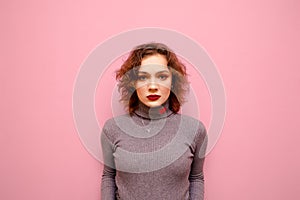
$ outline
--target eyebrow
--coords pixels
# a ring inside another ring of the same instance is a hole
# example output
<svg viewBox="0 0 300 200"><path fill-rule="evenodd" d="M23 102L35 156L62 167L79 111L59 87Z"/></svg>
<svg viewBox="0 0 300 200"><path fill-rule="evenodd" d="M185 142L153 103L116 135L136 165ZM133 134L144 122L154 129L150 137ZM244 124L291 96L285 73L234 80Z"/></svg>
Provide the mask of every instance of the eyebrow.
<svg viewBox="0 0 300 200"><path fill-rule="evenodd" d="M164 73L167 72L165 73L170 73L170 71L164 70L162 71L156 72L155 74ZM138 73L149 74L148 72L142 71L138 71Z"/></svg>

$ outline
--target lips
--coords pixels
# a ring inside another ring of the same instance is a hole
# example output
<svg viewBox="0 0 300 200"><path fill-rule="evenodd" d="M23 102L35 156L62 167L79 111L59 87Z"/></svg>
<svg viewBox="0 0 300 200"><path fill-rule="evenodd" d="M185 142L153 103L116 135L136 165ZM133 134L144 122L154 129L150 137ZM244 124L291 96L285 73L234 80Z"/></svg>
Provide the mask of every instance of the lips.
<svg viewBox="0 0 300 200"><path fill-rule="evenodd" d="M158 100L161 96L159 95L148 95L147 97L150 101L154 101Z"/></svg>

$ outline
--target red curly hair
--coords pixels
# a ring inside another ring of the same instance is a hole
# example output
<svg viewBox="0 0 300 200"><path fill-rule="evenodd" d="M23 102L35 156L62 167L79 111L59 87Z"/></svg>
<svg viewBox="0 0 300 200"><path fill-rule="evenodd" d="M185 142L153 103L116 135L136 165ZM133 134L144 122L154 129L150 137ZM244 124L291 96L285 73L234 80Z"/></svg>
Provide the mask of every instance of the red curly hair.
<svg viewBox="0 0 300 200"><path fill-rule="evenodd" d="M152 42L140 45L136 47L130 52L129 56L122 65L120 69L116 71L116 78L118 81L118 89L121 95L120 101L127 107L130 115L138 108L139 102L135 87L135 82L137 79L137 73L143 59L147 56L158 54L164 55L168 63L168 66L172 74L172 85L170 95L168 99L169 101L169 109L176 113L179 111L181 106L184 101L184 97L189 88L187 77L186 68L184 64L180 62L175 53L167 46L165 44Z"/></svg>

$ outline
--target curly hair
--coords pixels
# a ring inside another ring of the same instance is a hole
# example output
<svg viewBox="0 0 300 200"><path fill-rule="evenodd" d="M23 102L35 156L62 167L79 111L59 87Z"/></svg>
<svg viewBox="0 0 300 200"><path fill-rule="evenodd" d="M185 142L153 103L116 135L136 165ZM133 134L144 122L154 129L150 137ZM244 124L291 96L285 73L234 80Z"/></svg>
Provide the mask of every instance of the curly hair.
<svg viewBox="0 0 300 200"><path fill-rule="evenodd" d="M184 96L189 89L189 86L187 78L186 68L184 64L180 62L176 55L169 47L164 44L151 42L137 46L130 52L128 58L124 62L119 70L116 71L116 78L118 82L118 90L121 95L120 101L124 104L130 115L138 108L139 101L135 87L135 82L137 79L137 73L141 64L143 58L147 56L158 54L164 55L168 63L168 67L172 74L172 85L170 95L168 99L169 101L169 109L176 113L179 111L181 106L185 100Z"/></svg>

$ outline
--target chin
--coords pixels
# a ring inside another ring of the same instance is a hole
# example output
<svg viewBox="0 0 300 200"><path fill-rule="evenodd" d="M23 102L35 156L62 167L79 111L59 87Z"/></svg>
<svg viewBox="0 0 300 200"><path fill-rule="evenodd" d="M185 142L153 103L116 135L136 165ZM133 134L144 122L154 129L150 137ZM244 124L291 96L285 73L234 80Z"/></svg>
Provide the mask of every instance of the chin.
<svg viewBox="0 0 300 200"><path fill-rule="evenodd" d="M163 103L159 101L160 102L148 102L146 105L149 107L157 107L162 105Z"/></svg>
<svg viewBox="0 0 300 200"><path fill-rule="evenodd" d="M160 106L160 104L152 103L147 103L146 105L151 108L151 107L155 107Z"/></svg>

